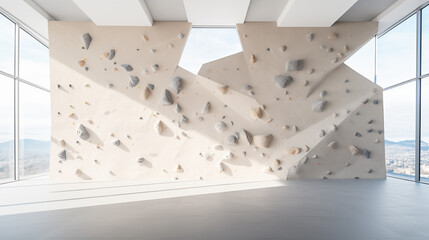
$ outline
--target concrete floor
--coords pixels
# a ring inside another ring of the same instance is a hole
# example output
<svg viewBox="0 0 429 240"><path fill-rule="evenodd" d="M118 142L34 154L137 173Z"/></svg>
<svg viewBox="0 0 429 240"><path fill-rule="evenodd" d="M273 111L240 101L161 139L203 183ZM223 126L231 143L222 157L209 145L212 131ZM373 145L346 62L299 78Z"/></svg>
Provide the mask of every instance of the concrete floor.
<svg viewBox="0 0 429 240"><path fill-rule="evenodd" d="M9 215L0 216L0 240L37 239L150 239L198 240L281 239L337 239L346 240L357 239L361 240L380 239L429 239L429 185L389 178L385 180L343 180L289 181L283 186L260 189L217 193L115 204Z"/></svg>

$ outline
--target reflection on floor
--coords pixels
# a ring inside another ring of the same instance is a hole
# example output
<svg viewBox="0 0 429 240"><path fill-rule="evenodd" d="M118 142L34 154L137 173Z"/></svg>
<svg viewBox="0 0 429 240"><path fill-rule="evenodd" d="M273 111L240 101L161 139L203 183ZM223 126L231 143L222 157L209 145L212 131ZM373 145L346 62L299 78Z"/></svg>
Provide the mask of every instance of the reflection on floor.
<svg viewBox="0 0 429 240"><path fill-rule="evenodd" d="M220 186L212 186L203 181L186 182L139 184L133 181L126 184L122 182L101 183L87 182L79 184L49 184L41 178L32 184L15 183L0 186L0 210L2 214L20 206L34 206L39 208L42 200L52 198L52 205L64 205L61 210L53 210L0 216L0 239L170 239L202 240L219 239L360 239L429 239L428 219L429 215L429 185L415 183L397 179L389 178L385 180L329 180L301 181L249 183L216 183ZM224 188L229 192L213 191L206 191L217 187ZM90 205L90 201L97 203L89 207L72 206L79 201L81 206ZM252 185L256 188L260 184L258 189L242 190ZM154 200L145 200L143 195L150 196ZM271 184L279 187L259 188ZM124 203L109 204L113 200ZM21 196L28 199L11 199ZM16 194L12 197L3 194ZM83 198L71 200L65 198Z"/></svg>

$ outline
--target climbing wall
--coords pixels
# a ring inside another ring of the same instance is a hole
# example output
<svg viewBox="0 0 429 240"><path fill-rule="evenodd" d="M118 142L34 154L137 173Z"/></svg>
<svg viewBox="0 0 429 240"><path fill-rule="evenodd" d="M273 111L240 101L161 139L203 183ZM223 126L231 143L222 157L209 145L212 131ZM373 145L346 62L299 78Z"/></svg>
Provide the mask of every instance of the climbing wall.
<svg viewBox="0 0 429 240"><path fill-rule="evenodd" d="M382 89L342 63L373 36L377 30L376 23L339 23L330 28L277 28L274 23L245 23L237 26L243 48L242 52L204 64L197 76L177 66L191 26L187 23L156 23L151 27L99 27L90 22L49 22L50 38L52 118L51 179L219 179L231 178L250 179L335 178L385 178Z"/></svg>

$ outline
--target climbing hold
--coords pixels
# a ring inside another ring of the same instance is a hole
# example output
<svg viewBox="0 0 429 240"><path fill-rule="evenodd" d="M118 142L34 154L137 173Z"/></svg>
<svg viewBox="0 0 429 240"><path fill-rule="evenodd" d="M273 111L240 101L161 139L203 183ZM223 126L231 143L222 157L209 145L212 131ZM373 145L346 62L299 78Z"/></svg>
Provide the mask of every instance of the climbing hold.
<svg viewBox="0 0 429 240"><path fill-rule="evenodd" d="M333 124L331 126L331 131L336 131L337 129L337 125Z"/></svg>
<svg viewBox="0 0 429 240"><path fill-rule="evenodd" d="M176 77L173 78L170 82L170 86L176 93L177 95L183 88L183 81L181 77L176 76Z"/></svg>
<svg viewBox="0 0 429 240"><path fill-rule="evenodd" d="M361 137L362 136L359 132L355 132L354 135L356 137Z"/></svg>
<svg viewBox="0 0 429 240"><path fill-rule="evenodd" d="M338 34L337 34L334 32L329 32L327 35L327 39L331 40L335 40L338 39Z"/></svg>
<svg viewBox="0 0 429 240"><path fill-rule="evenodd" d="M307 152L309 151L309 147L306 145L304 145L304 149L306 153Z"/></svg>
<svg viewBox="0 0 429 240"><path fill-rule="evenodd" d="M118 139L113 139L111 142L113 145L118 146L120 145L120 140Z"/></svg>
<svg viewBox="0 0 429 240"><path fill-rule="evenodd" d="M335 50L333 48L329 48L326 50L328 53L331 53Z"/></svg>
<svg viewBox="0 0 429 240"><path fill-rule="evenodd" d="M280 48L282 52L285 52L287 50L287 46L286 45L282 45L284 46L280 46L282 47Z"/></svg>
<svg viewBox="0 0 429 240"><path fill-rule="evenodd" d="M144 41L149 41L149 39L146 35L142 34L141 36Z"/></svg>
<svg viewBox="0 0 429 240"><path fill-rule="evenodd" d="M86 140L89 138L89 134L86 129L82 124L79 124L78 128L76 130L77 135L81 138L81 139Z"/></svg>
<svg viewBox="0 0 429 240"><path fill-rule="evenodd" d="M108 85L108 88L112 88L113 86L112 82L111 84L110 82Z"/></svg>
<svg viewBox="0 0 429 240"><path fill-rule="evenodd" d="M214 149L218 151L222 151L224 149L222 145L216 145L215 144Z"/></svg>
<svg viewBox="0 0 429 240"><path fill-rule="evenodd" d="M309 82L308 80L305 80L303 85L306 86L310 83Z"/></svg>
<svg viewBox="0 0 429 240"><path fill-rule="evenodd" d="M228 89L228 85L220 85L222 86L218 86L218 89L221 94L225 95Z"/></svg>
<svg viewBox="0 0 429 240"><path fill-rule="evenodd" d="M132 87L138 86L137 85L139 82L139 78L136 76L131 75L130 78L129 86Z"/></svg>
<svg viewBox="0 0 429 240"><path fill-rule="evenodd" d="M145 160L145 158L141 157L139 158L138 158L136 162L139 164L142 164Z"/></svg>
<svg viewBox="0 0 429 240"><path fill-rule="evenodd" d="M181 107L177 102L174 110L176 113L180 113L182 108Z"/></svg>
<svg viewBox="0 0 429 240"><path fill-rule="evenodd" d="M162 97L162 105L166 106L174 104L173 103L173 99L170 91L166 89L165 90Z"/></svg>
<svg viewBox="0 0 429 240"><path fill-rule="evenodd" d="M293 126L292 129L295 133L296 132L298 131L298 127L297 126Z"/></svg>
<svg viewBox="0 0 429 240"><path fill-rule="evenodd" d="M274 79L276 86L280 88L284 88L288 85L293 82L293 78L291 76L287 75L276 75Z"/></svg>
<svg viewBox="0 0 429 240"><path fill-rule="evenodd" d="M160 135L162 134L163 130L163 122L161 120L157 120L154 125L154 128L157 134Z"/></svg>
<svg viewBox="0 0 429 240"><path fill-rule="evenodd" d="M327 101L322 100L318 100L314 102L313 102L312 106L312 110L315 112L322 112L325 108L327 104Z"/></svg>
<svg viewBox="0 0 429 240"><path fill-rule="evenodd" d="M259 107L255 108L251 108L250 111L251 117L254 119L261 119L263 115L263 110Z"/></svg>
<svg viewBox="0 0 429 240"><path fill-rule="evenodd" d="M325 136L326 134L324 130L321 130L319 133L319 137L321 138Z"/></svg>
<svg viewBox="0 0 429 240"><path fill-rule="evenodd" d="M215 130L220 133L224 132L225 131L227 126L225 122L221 121L217 122L216 122L214 126Z"/></svg>
<svg viewBox="0 0 429 240"><path fill-rule="evenodd" d="M221 161L217 163L216 166L219 170L220 172L221 170L221 172L225 170L225 164Z"/></svg>
<svg viewBox="0 0 429 240"><path fill-rule="evenodd" d="M267 123L271 123L273 120L273 118L270 118L265 121Z"/></svg>
<svg viewBox="0 0 429 240"><path fill-rule="evenodd" d="M107 57L109 59L107 60L112 60L115 56L116 53L115 49L111 49Z"/></svg>
<svg viewBox="0 0 429 240"><path fill-rule="evenodd" d="M352 155L357 155L361 153L361 150L355 146L353 145L349 145L349 150Z"/></svg>
<svg viewBox="0 0 429 240"><path fill-rule="evenodd" d="M271 167L267 167L264 171L264 172L269 174L274 172L272 168Z"/></svg>
<svg viewBox="0 0 429 240"><path fill-rule="evenodd" d="M273 163L273 166L278 167L281 165L281 160L277 159L275 159Z"/></svg>
<svg viewBox="0 0 429 240"><path fill-rule="evenodd" d="M176 168L176 172L179 173L180 173L184 172L184 169L183 168L179 163Z"/></svg>
<svg viewBox="0 0 429 240"><path fill-rule="evenodd" d="M81 67L83 67L85 64L86 63L85 60L81 60L76 63Z"/></svg>
<svg viewBox="0 0 429 240"><path fill-rule="evenodd" d="M231 135L227 137L226 140L226 144L231 145L236 145L238 143L238 139L237 136L233 135Z"/></svg>
<svg viewBox="0 0 429 240"><path fill-rule="evenodd" d="M152 91L153 91L155 87L155 85L153 84L148 83L147 86L151 92Z"/></svg>
<svg viewBox="0 0 429 240"><path fill-rule="evenodd" d="M178 37L179 39L183 39L184 38L184 34L180 33L179 32Z"/></svg>
<svg viewBox="0 0 429 240"><path fill-rule="evenodd" d="M314 36L314 34L312 33L310 33L306 35L306 40L310 42L313 40Z"/></svg>
<svg viewBox="0 0 429 240"><path fill-rule="evenodd" d="M336 141L332 141L328 143L327 146L327 147L332 149L336 149L337 145Z"/></svg>
<svg viewBox="0 0 429 240"><path fill-rule="evenodd" d="M373 99L373 104L376 105L380 102L376 99L374 101Z"/></svg>
<svg viewBox="0 0 429 240"><path fill-rule="evenodd" d="M270 145L273 138L273 136L272 134L269 134L265 135L257 135L253 137L253 141L255 145L255 146L260 147L269 148Z"/></svg>
<svg viewBox="0 0 429 240"><path fill-rule="evenodd" d="M66 160L66 150L62 150L62 151L58 153L58 155L59 159L64 160Z"/></svg>
<svg viewBox="0 0 429 240"><path fill-rule="evenodd" d="M343 48L343 52L347 52L349 49L347 45L344 45Z"/></svg>
<svg viewBox="0 0 429 240"><path fill-rule="evenodd" d="M133 69L133 67L131 65L127 64L121 64L121 68L122 67L128 72L132 71Z"/></svg>
<svg viewBox="0 0 429 240"><path fill-rule="evenodd" d="M232 160L233 156L232 152L228 151L222 159L223 161L227 161Z"/></svg>
<svg viewBox="0 0 429 240"><path fill-rule="evenodd" d="M293 60L289 60L286 64L286 70L287 72L291 72L300 71L303 67L303 60L301 59L297 59Z"/></svg>
<svg viewBox="0 0 429 240"><path fill-rule="evenodd" d="M147 100L150 95L150 91L148 87L146 87L142 92L142 98L145 100Z"/></svg>
<svg viewBox="0 0 429 240"><path fill-rule="evenodd" d="M362 104L367 104L369 100L367 97L366 99L364 99L362 100Z"/></svg>
<svg viewBox="0 0 429 240"><path fill-rule="evenodd" d="M325 97L327 93L325 90L322 90L322 92L321 90L319 94L321 98Z"/></svg>
<svg viewBox="0 0 429 240"><path fill-rule="evenodd" d="M89 33L86 33L82 35L82 39L85 49L88 50L92 40L92 38Z"/></svg>
<svg viewBox="0 0 429 240"><path fill-rule="evenodd" d="M365 157L365 158L369 159L371 154L371 151L367 150L369 149L364 149L362 152L362 153Z"/></svg>
<svg viewBox="0 0 429 240"><path fill-rule="evenodd" d="M251 91L252 90L252 86L250 85L246 85L248 84L244 85L241 87L242 92L243 91Z"/></svg>
<svg viewBox="0 0 429 240"><path fill-rule="evenodd" d="M250 56L250 63L255 63L256 61L256 59L254 55L252 53Z"/></svg>
<svg viewBox="0 0 429 240"><path fill-rule="evenodd" d="M210 102L207 102L201 111L201 114L206 114L210 112L211 106Z"/></svg>
<svg viewBox="0 0 429 240"><path fill-rule="evenodd" d="M331 60L332 61L330 62L334 64L338 62L338 58L334 58Z"/></svg>
<svg viewBox="0 0 429 240"><path fill-rule="evenodd" d="M289 155L296 155L300 153L301 152L301 148L295 147L290 147L286 149L286 153Z"/></svg>
<svg viewBox="0 0 429 240"><path fill-rule="evenodd" d="M182 115L181 119L181 123L188 123L189 119L184 115Z"/></svg>
<svg viewBox="0 0 429 240"><path fill-rule="evenodd" d="M158 64L153 64L155 65L152 65L151 69L154 73L155 72L157 71L159 67Z"/></svg>

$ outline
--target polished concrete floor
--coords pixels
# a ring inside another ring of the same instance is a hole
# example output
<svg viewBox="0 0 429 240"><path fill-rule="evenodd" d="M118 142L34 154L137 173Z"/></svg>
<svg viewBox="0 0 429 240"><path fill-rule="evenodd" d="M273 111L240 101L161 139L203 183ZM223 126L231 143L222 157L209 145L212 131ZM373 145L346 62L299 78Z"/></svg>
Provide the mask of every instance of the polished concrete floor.
<svg viewBox="0 0 429 240"><path fill-rule="evenodd" d="M347 180L288 181L281 186L258 189L212 193L190 196L182 196L105 205L4 215L0 216L0 240L37 239L149 239L200 240L259 239L325 239L358 240L385 239L393 240L400 239L429 239L429 185L389 178L385 180ZM0 196L0 211L7 209L8 205L2 205Z"/></svg>

